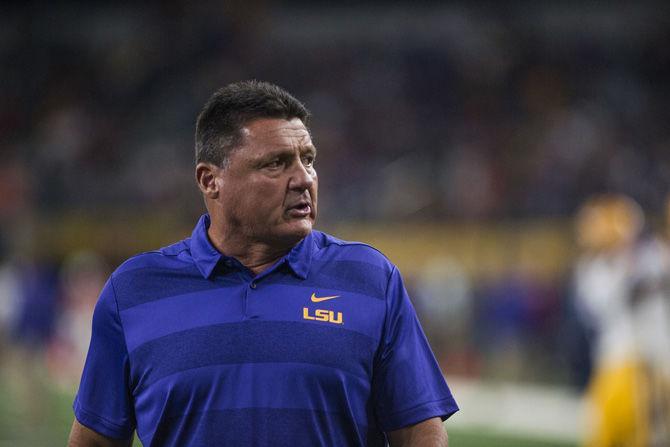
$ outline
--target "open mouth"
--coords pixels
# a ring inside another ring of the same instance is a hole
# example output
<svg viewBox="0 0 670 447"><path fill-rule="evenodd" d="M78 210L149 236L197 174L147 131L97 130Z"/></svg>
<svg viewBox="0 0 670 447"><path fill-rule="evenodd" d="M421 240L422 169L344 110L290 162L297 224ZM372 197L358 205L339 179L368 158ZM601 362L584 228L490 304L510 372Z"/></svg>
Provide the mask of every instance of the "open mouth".
<svg viewBox="0 0 670 447"><path fill-rule="evenodd" d="M288 214L292 217L299 217L297 218L309 216L311 212L311 205L307 202L300 202L295 205L288 208Z"/></svg>

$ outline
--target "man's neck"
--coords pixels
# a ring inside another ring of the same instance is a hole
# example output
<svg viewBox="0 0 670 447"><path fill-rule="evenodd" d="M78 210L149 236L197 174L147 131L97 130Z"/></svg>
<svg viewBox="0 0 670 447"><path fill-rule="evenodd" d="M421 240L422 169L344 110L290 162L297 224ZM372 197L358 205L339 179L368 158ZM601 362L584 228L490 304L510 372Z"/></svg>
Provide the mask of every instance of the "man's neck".
<svg viewBox="0 0 670 447"><path fill-rule="evenodd" d="M291 250L292 246L278 246L259 241L240 240L239 238L231 237L226 237L210 227L207 233L211 242L218 251L228 256L236 259L256 275L273 265L274 263Z"/></svg>

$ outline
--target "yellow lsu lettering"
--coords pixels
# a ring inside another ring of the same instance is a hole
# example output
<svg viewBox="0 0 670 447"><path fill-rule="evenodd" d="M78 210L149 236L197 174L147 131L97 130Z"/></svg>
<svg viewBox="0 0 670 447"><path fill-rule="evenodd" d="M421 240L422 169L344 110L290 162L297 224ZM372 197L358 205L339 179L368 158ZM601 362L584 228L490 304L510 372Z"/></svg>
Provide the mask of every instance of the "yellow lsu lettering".
<svg viewBox="0 0 670 447"><path fill-rule="evenodd" d="M327 322L337 324L343 324L342 312L336 312L327 310L319 309L315 309L313 317L310 313L309 309L305 306L303 309L303 318L307 320L311 320Z"/></svg>

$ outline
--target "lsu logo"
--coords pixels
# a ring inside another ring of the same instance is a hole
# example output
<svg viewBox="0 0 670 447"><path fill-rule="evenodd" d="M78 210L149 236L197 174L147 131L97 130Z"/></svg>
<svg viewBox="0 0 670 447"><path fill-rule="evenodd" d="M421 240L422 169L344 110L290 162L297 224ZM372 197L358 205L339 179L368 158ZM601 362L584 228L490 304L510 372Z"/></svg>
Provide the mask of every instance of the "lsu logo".
<svg viewBox="0 0 670 447"><path fill-rule="evenodd" d="M317 309L314 311L314 315L310 315L310 311L307 307L303 307L303 319L327 322L335 324L343 324L342 312L337 312L321 309Z"/></svg>

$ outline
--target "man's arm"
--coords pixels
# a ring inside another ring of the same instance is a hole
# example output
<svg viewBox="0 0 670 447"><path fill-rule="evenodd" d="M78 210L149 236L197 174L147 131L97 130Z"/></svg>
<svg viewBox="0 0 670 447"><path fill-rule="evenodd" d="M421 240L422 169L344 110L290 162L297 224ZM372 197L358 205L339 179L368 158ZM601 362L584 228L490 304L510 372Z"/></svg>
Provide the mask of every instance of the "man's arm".
<svg viewBox="0 0 670 447"><path fill-rule="evenodd" d="M396 430L387 433L391 447L448 447L448 440L447 433L440 418L436 417L421 422L413 425Z"/></svg>
<svg viewBox="0 0 670 447"><path fill-rule="evenodd" d="M132 436L128 439L122 440L106 437L83 425L75 419L73 423L68 443L68 447L131 447L133 440Z"/></svg>

